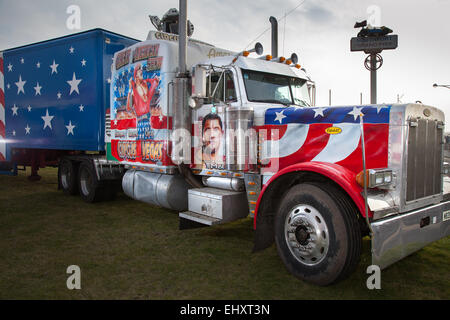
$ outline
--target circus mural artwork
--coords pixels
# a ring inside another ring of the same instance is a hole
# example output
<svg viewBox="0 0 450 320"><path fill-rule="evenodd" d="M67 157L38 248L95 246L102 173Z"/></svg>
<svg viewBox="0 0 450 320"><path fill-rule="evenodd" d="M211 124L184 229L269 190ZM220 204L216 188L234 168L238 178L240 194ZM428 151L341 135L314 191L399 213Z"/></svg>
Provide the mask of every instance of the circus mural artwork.
<svg viewBox="0 0 450 320"><path fill-rule="evenodd" d="M117 71L112 83L112 96L111 129L112 133L111 146L111 153L115 160L137 163L163 165L170 162L166 151L168 146L167 131L170 125L168 117L161 108L161 94L164 90L163 85L163 76L161 72L163 57L158 55L159 44L150 44L121 52L116 58L115 67Z"/></svg>

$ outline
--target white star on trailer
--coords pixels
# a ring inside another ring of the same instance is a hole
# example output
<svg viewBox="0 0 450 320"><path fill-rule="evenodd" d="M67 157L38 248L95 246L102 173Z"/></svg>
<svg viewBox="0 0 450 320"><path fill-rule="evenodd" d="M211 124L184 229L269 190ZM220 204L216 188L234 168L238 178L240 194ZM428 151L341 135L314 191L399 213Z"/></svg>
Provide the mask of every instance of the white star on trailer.
<svg viewBox="0 0 450 320"><path fill-rule="evenodd" d="M27 123L27 127L25 127L26 134L30 134L30 129L31 129Z"/></svg>
<svg viewBox="0 0 450 320"><path fill-rule="evenodd" d="M74 53L74 49L72 46L69 50L69 51L72 55Z"/></svg>
<svg viewBox="0 0 450 320"><path fill-rule="evenodd" d="M23 56L20 61L21 61L21 64L25 64L23 63L25 62Z"/></svg>
<svg viewBox="0 0 450 320"><path fill-rule="evenodd" d="M61 99L62 94L59 92L57 94L57 99Z"/></svg>
<svg viewBox="0 0 450 320"><path fill-rule="evenodd" d="M18 115L17 111L19 108L14 104L15 105L11 108L13 112L13 116L16 115Z"/></svg>
<svg viewBox="0 0 450 320"><path fill-rule="evenodd" d="M87 62L84 58L81 62L81 63L83 67L86 66L86 62Z"/></svg>
<svg viewBox="0 0 450 320"><path fill-rule="evenodd" d="M41 95L41 91L42 87L38 84L40 83L38 81L35 87L34 86L35 92L35 96L39 94L40 95Z"/></svg>
<svg viewBox="0 0 450 320"><path fill-rule="evenodd" d="M58 73L57 67L58 69L59 64L57 64L56 65L55 60L53 60L53 64L51 65L50 66L50 67L52 70L51 74L56 73Z"/></svg>
<svg viewBox="0 0 450 320"><path fill-rule="evenodd" d="M9 72L12 72L13 66L10 62L9 65L7 67Z"/></svg>
<svg viewBox="0 0 450 320"><path fill-rule="evenodd" d="M73 129L77 126L72 125L71 121L69 121L69 125L65 126L67 129L68 130L67 135L71 134L74 135Z"/></svg>
<svg viewBox="0 0 450 320"><path fill-rule="evenodd" d="M275 121L279 121L281 125L283 119L287 117L283 114L284 110L280 112L274 112L276 113L276 117L274 121L275 123Z"/></svg>
<svg viewBox="0 0 450 320"><path fill-rule="evenodd" d="M67 83L71 86L69 95L71 95L73 91L76 91L79 95L79 91L78 86L82 80L83 79L76 79L76 76L74 71L72 80L67 81Z"/></svg>
<svg viewBox="0 0 450 320"><path fill-rule="evenodd" d="M18 88L18 90L17 94L19 94L21 92L25 94L24 90L24 86L26 83L26 81L23 81L21 77L21 74L19 77L19 81L15 83Z"/></svg>
<svg viewBox="0 0 450 320"><path fill-rule="evenodd" d="M7 89L10 89L10 84L8 83L7 85Z"/></svg>
<svg viewBox="0 0 450 320"><path fill-rule="evenodd" d="M12 132L13 137L14 136L16 136L16 131L14 129Z"/></svg>
<svg viewBox="0 0 450 320"><path fill-rule="evenodd" d="M79 111L82 112L84 111L84 106L82 105L79 106Z"/></svg>
<svg viewBox="0 0 450 320"><path fill-rule="evenodd" d="M32 108L30 105L29 105L27 109L28 109L28 112L31 112Z"/></svg>
<svg viewBox="0 0 450 320"><path fill-rule="evenodd" d="M45 116L41 116L41 117L44 121L44 125L43 129L45 129L47 126L50 127L51 130L52 128L51 122L54 117L55 116L50 116L48 112L48 109L46 109L46 114Z"/></svg>
<svg viewBox="0 0 450 320"><path fill-rule="evenodd" d="M347 114L352 115L353 115L355 121L359 116L360 116L362 112L361 113L362 107L359 107L359 108L355 106L352 111Z"/></svg>
<svg viewBox="0 0 450 320"><path fill-rule="evenodd" d="M37 68L40 68L40 62L39 62L36 64Z"/></svg>
<svg viewBox="0 0 450 320"><path fill-rule="evenodd" d="M322 117L324 117L323 111L327 109L326 108L320 107L316 108L312 110L315 112L314 118L315 118L320 115Z"/></svg>

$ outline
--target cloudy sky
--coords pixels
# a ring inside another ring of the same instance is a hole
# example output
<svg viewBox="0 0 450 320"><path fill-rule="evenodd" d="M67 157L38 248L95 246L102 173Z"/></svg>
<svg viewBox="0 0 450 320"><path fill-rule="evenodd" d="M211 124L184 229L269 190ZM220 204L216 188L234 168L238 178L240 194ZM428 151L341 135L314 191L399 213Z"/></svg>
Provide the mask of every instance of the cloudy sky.
<svg viewBox="0 0 450 320"><path fill-rule="evenodd" d="M366 19L376 19L383 25L390 27L399 37L398 50L383 51L384 64L378 73L378 103L406 102L419 101L444 109L447 120L446 131L450 131L450 89L432 87L433 83L450 85L450 25L447 20L450 10L450 0L260 0L256 1L240 0L189 0L188 5L188 17L195 26L194 38L234 51L240 51L253 45L256 39L264 45L265 53L270 53L270 25L268 18L272 15L279 19L279 53L289 57L292 52L297 52L301 64L316 82L318 91L317 105L328 105L329 90L332 90L332 105L359 104L361 92L364 104L370 101L369 72L362 66L366 55L361 52L350 52L350 38L356 35L357 30L353 28L354 22ZM0 0L0 50L100 27L118 33L142 40L153 27L148 18L149 14L161 16L170 8L178 8L178 0L134 0L130 1L116 0L79 1L75 0ZM81 10L81 30L70 30L65 26L69 15L65 12L70 5L78 5Z"/></svg>

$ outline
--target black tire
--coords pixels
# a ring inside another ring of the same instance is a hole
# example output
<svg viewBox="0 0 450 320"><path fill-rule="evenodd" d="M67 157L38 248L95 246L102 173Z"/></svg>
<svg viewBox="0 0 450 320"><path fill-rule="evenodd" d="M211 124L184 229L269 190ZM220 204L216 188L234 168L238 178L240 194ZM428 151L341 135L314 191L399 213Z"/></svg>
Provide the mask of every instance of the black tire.
<svg viewBox="0 0 450 320"><path fill-rule="evenodd" d="M275 219L275 239L278 253L288 270L295 276L307 282L322 286L330 285L343 279L353 272L358 264L361 252L361 234L354 206L345 194L333 186L309 183L293 186L284 196Z"/></svg>
<svg viewBox="0 0 450 320"><path fill-rule="evenodd" d="M92 163L88 161L83 161L80 165L78 171L78 182L79 192L81 197L85 202L92 203L100 201L104 199L105 189L103 185L98 181L96 173Z"/></svg>
<svg viewBox="0 0 450 320"><path fill-rule="evenodd" d="M58 170L58 180L59 186L63 191L65 193L69 195L78 195L77 171L78 167L76 163L66 158L60 159Z"/></svg>

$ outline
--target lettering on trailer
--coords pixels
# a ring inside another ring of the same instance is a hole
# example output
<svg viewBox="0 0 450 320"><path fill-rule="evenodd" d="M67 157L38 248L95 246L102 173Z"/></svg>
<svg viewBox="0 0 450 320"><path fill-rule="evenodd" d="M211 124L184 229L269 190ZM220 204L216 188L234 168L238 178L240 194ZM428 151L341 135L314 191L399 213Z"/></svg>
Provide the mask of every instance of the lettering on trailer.
<svg viewBox="0 0 450 320"><path fill-rule="evenodd" d="M172 34L163 33L159 32L156 32L155 34L155 38L161 40L174 41L178 41L178 35Z"/></svg>
<svg viewBox="0 0 450 320"><path fill-rule="evenodd" d="M118 144L118 152L119 156L123 159L136 159L137 155L137 143L134 141L119 141Z"/></svg>
<svg viewBox="0 0 450 320"><path fill-rule="evenodd" d="M148 72L160 70L162 65L163 57L157 57L153 58L148 58L147 63L146 69Z"/></svg>
<svg viewBox="0 0 450 320"><path fill-rule="evenodd" d="M229 52L219 51L215 50L217 49L211 48L207 54L208 58L222 57L226 56L230 56L232 54Z"/></svg>
<svg viewBox="0 0 450 320"><path fill-rule="evenodd" d="M141 142L142 154L142 159L145 161L152 161L156 162L162 160L163 152L163 146L164 146L163 142L157 142L143 141Z"/></svg>
<svg viewBox="0 0 450 320"><path fill-rule="evenodd" d="M159 44L152 44L144 46L140 46L134 49L133 56L133 63L139 61L145 60L152 57L157 57L158 55L159 48Z"/></svg>
<svg viewBox="0 0 450 320"><path fill-rule="evenodd" d="M128 49L128 50L118 53L116 57L116 70L117 70L129 64L130 59L131 49Z"/></svg>

